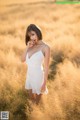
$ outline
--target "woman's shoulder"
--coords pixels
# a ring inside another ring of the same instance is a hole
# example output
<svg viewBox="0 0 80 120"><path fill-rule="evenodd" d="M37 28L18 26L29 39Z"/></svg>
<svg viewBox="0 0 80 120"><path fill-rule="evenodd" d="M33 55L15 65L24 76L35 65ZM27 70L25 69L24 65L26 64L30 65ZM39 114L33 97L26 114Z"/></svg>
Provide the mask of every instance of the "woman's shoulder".
<svg viewBox="0 0 80 120"><path fill-rule="evenodd" d="M46 53L50 52L50 46L45 42L43 42L43 52Z"/></svg>
<svg viewBox="0 0 80 120"><path fill-rule="evenodd" d="M50 46L47 44L49 43L43 42L43 48L46 49L50 49Z"/></svg>

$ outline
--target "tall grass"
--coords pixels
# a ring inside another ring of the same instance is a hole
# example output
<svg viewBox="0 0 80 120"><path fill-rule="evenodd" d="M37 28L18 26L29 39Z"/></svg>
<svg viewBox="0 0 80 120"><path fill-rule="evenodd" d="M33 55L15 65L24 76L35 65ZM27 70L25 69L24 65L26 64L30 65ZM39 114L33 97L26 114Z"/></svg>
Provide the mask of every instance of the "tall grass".
<svg viewBox="0 0 80 120"><path fill-rule="evenodd" d="M80 75L79 77L80 71L80 44L79 46L80 40L80 35L79 33L80 29L79 25L80 17L79 12L80 14L80 5L61 5L53 4L53 2L47 0L43 1L28 1L24 0L16 1L12 1L8 0L8 2L5 2L1 0L0 5L0 23L1 21L0 28L0 84L0 111L7 110L10 112L10 120L42 120L40 119L49 120L79 120L80 118L80 87L79 89L80 81ZM28 96L28 92L24 89L25 84L27 68L26 63L21 63L20 58L23 52L26 47L25 42L25 36L26 28L30 23L34 23L41 27L43 35L43 40L50 46L51 50L50 67L49 72L49 76L47 81L47 85L49 90L49 94L47 95L43 95L40 103L39 106L33 105L30 101Z"/></svg>

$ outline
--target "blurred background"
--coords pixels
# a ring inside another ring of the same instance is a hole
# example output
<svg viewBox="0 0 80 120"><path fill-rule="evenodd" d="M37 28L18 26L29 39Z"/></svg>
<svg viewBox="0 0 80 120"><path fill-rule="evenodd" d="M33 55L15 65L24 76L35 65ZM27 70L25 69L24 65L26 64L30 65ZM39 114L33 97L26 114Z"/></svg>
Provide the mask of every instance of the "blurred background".
<svg viewBox="0 0 80 120"><path fill-rule="evenodd" d="M64 5L60 4L56 4L56 2L51 0L0 0L0 111L9 111L10 115L10 120L42 120L40 119L47 120L80 120L80 5L78 4L66 4ZM25 83L27 68L27 67L26 63L21 63L20 58L26 47L25 42L25 34L27 26L32 23L33 23L37 25L41 28L43 35L43 41L47 43L50 46L51 50L50 66L49 70L49 74L47 82L47 86L49 90L49 94L43 96L42 101L39 106L33 105L31 105L28 96L27 92L24 87Z"/></svg>

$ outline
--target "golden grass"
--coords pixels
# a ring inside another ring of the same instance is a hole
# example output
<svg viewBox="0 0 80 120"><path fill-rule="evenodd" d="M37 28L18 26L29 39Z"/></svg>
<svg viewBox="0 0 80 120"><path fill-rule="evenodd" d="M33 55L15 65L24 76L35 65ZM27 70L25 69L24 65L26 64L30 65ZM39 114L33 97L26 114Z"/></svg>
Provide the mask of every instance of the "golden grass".
<svg viewBox="0 0 80 120"><path fill-rule="evenodd" d="M80 110L80 87L79 89L80 81L80 51L80 43L79 45L80 39L80 26L79 28L80 22L80 5L77 4L73 5L58 5L48 0L41 1L39 0L30 1L22 0L13 0L15 1L8 0L4 1L1 0L0 3L0 42L0 78L1 82L0 89L0 111L4 110L8 110L10 113L10 120L22 120L22 119L26 120L30 119L37 120L45 119L43 120L79 120L80 118L80 114L79 116ZM41 27L43 35L43 39L51 48L51 57L50 61L49 78L47 82L47 85L49 90L49 94L42 97L42 100L39 106L33 105L30 103L27 92L24 88L26 76L26 72L27 68L26 63L21 63L20 58L23 52L26 47L25 42L25 34L27 26L31 23L34 23Z"/></svg>

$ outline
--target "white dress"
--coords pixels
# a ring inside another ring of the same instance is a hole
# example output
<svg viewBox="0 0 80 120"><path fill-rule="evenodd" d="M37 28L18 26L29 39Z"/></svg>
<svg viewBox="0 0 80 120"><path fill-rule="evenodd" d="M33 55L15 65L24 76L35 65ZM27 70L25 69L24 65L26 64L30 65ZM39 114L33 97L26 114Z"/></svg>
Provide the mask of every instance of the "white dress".
<svg viewBox="0 0 80 120"><path fill-rule="evenodd" d="M35 93L39 95L40 94L47 94L48 92L47 86L46 85L46 90L43 92L41 92L41 87L44 81L44 72L42 64L43 64L44 56L41 50L38 51L34 53L33 54L29 59L28 53L27 52L26 59L26 63L28 66L28 68L26 76L25 89L32 89L32 93Z"/></svg>

